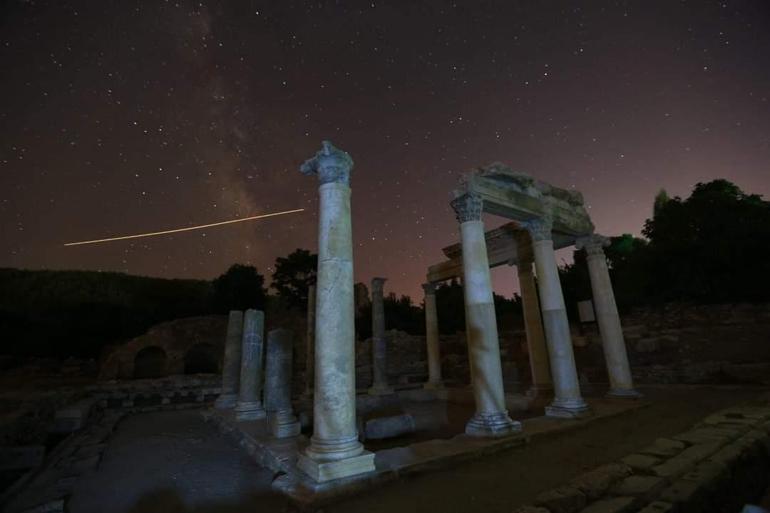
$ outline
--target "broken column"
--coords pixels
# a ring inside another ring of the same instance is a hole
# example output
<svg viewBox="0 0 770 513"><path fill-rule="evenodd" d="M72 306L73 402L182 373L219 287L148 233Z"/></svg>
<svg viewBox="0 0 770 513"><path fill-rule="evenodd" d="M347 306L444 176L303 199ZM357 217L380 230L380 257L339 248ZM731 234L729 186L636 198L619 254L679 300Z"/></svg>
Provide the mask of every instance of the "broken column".
<svg viewBox="0 0 770 513"><path fill-rule="evenodd" d="M304 396L308 398L312 397L314 382L314 357L315 335L315 319L316 297L316 288L314 284L308 285L307 302L307 319L306 342L305 380L305 387Z"/></svg>
<svg viewBox="0 0 770 513"><path fill-rule="evenodd" d="M317 277L314 412L314 428L309 447L299 456L298 467L316 481L321 482L374 471L374 454L365 450L358 440L356 423L353 270L349 178L354 163L347 153L336 148L328 141L323 141L321 150L301 166L300 171L307 175L318 175L321 184L319 188L319 244Z"/></svg>
<svg viewBox="0 0 770 513"><path fill-rule="evenodd" d="M372 310L372 374L373 378L372 385L367 392L371 395L385 395L393 393L393 389L388 386L387 379L385 324L383 289L385 278L376 277L371 280L372 294L371 308Z"/></svg>
<svg viewBox="0 0 770 513"><path fill-rule="evenodd" d="M235 407L238 397L240 376L243 320L243 311L233 310L229 312L225 343L222 373L222 386L221 393L215 402L215 407L219 409L229 409Z"/></svg>
<svg viewBox="0 0 770 513"><path fill-rule="evenodd" d="M522 307L532 379L532 384L528 394L533 397L551 391L553 387L551 377L548 352L544 334L537 288L533 272L533 259L530 239L525 232L517 237L517 270L522 302Z"/></svg>
<svg viewBox="0 0 770 513"><path fill-rule="evenodd" d="M577 248L585 250L591 285L594 308L603 346L610 384L608 395L622 397L640 397L639 392L634 389L626 348L606 259L603 248L610 243L608 238L596 234L577 240Z"/></svg>
<svg viewBox="0 0 770 513"><path fill-rule="evenodd" d="M269 332L267 338L265 372L265 407L271 432L276 438L284 438L296 436L300 433L300 423L294 415L291 402L292 350L292 331L285 329L277 329Z"/></svg>
<svg viewBox="0 0 770 513"><path fill-rule="evenodd" d="M234 409L236 416L236 420L253 420L265 418L266 414L261 401L262 365L264 337L264 313L250 308L245 313L244 317L240 374L239 394L238 401Z"/></svg>
<svg viewBox="0 0 770 513"><path fill-rule="evenodd" d="M537 276L537 283L540 294L540 301L550 362L550 367L554 390L554 401L545 409L546 415L571 418L586 415L589 411L588 406L582 398L576 368L568 320L554 250L552 236L552 220L546 217L529 221L524 225L531 235Z"/></svg>
<svg viewBox="0 0 770 513"><path fill-rule="evenodd" d="M476 412L466 425L465 434L477 436L498 436L520 431L521 424L512 420L508 415L505 404L498 335L483 222L481 218L483 204L481 197L473 194L463 194L450 202L460 224L462 248L463 278L466 318L466 333L468 341L469 361L476 408Z"/></svg>
<svg viewBox="0 0 770 513"><path fill-rule="evenodd" d="M436 288L434 284L430 283L426 283L422 285L425 294L424 303L426 327L426 337L428 368L428 382L423 386L427 389L439 389L443 388L441 369L438 323L436 301Z"/></svg>

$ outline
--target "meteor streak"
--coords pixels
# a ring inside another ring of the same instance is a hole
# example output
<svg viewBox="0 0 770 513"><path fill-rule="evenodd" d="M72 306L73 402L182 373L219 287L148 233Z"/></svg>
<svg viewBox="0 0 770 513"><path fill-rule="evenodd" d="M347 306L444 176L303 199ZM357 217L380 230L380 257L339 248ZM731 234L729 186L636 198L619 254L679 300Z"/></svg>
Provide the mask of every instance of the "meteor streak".
<svg viewBox="0 0 770 513"><path fill-rule="evenodd" d="M131 239L149 237L169 234L202 229L229 224L261 219L271 217L304 211L304 208L297 209L258 215L244 218L235 219L202 225L172 229L168 230L131 235L114 237L102 239L85 241L65 243L64 246L73 246L108 242Z"/></svg>

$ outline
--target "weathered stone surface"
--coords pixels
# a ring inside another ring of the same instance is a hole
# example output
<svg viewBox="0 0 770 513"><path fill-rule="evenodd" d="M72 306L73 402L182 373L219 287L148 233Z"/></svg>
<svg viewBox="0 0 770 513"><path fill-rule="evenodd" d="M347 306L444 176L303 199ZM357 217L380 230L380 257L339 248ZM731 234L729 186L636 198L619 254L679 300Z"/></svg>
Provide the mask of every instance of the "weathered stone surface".
<svg viewBox="0 0 770 513"><path fill-rule="evenodd" d="M574 513L580 511L587 504L587 499L584 493L574 486L564 486L544 492L536 497L534 504L545 508L552 513Z"/></svg>
<svg viewBox="0 0 770 513"><path fill-rule="evenodd" d="M656 457L639 454L632 454L625 457L620 461L630 467L635 471L643 473L652 473L652 468L660 463L661 459Z"/></svg>
<svg viewBox="0 0 770 513"><path fill-rule="evenodd" d="M674 440L664 439L657 439L653 444L644 448L639 451L640 453L657 457L666 458L677 455L683 451L686 446L683 442Z"/></svg>
<svg viewBox="0 0 770 513"><path fill-rule="evenodd" d="M630 474L631 470L629 466L615 463L601 466L591 471L585 473L570 481L570 485L577 487L582 492L583 492L589 501L598 499L616 482Z"/></svg>
<svg viewBox="0 0 770 513"><path fill-rule="evenodd" d="M633 510L636 500L634 497L614 497L610 498L602 499L592 503L581 511L581 513L625 513Z"/></svg>
<svg viewBox="0 0 770 513"><path fill-rule="evenodd" d="M670 503L661 501L654 501L649 504L637 512L640 513L671 513L674 509L674 505Z"/></svg>
<svg viewBox="0 0 770 513"><path fill-rule="evenodd" d="M707 458L716 452L720 448L721 444L713 441L712 443L698 444L686 449L680 454L670 459L659 465L655 466L652 470L656 475L672 479L676 478L683 474L693 467L696 463Z"/></svg>
<svg viewBox="0 0 770 513"><path fill-rule="evenodd" d="M725 432L716 428L698 428L673 436L673 439L686 442L690 444L700 444L712 442L723 442L729 438Z"/></svg>
<svg viewBox="0 0 770 513"><path fill-rule="evenodd" d="M366 421L364 430L366 439L384 439L402 435L403 434L414 432L416 428L415 420L412 415L406 414L391 416L374 418Z"/></svg>
<svg viewBox="0 0 770 513"><path fill-rule="evenodd" d="M660 493L659 500L673 504L681 504L686 503L689 511L699 511L698 503L702 501L705 493L698 482L685 480L678 480Z"/></svg>
<svg viewBox="0 0 770 513"><path fill-rule="evenodd" d="M665 487L667 483L663 478L655 476L633 475L624 479L612 487L609 492L610 495L619 496L631 496L649 499L655 496Z"/></svg>

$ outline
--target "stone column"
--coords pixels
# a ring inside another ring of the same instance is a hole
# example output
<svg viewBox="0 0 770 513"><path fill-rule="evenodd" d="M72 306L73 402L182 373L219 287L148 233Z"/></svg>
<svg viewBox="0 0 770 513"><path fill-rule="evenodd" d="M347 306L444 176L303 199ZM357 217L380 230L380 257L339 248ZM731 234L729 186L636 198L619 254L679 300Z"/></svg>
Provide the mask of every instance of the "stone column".
<svg viewBox="0 0 770 513"><path fill-rule="evenodd" d="M520 431L521 427L520 423L511 420L506 411L498 336L483 222L481 221L482 207L482 199L476 195L465 194L453 200L451 204L460 223L464 277L464 292L466 315L466 330L472 383L476 407L476 412L466 425L465 434L477 436L498 436Z"/></svg>
<svg viewBox="0 0 770 513"><path fill-rule="evenodd" d="M215 400L215 408L220 409L229 409L235 406L238 398L240 375L242 334L243 326L243 312L233 310L229 312L225 343L222 373L222 388L220 396Z"/></svg>
<svg viewBox="0 0 770 513"><path fill-rule="evenodd" d="M533 397L553 390L549 361L549 357L544 334L536 282L533 273L533 261L518 261L517 270L521 293L523 313L532 379L532 384L528 394Z"/></svg>
<svg viewBox="0 0 770 513"><path fill-rule="evenodd" d="M308 175L318 174L320 182L318 271L317 276L314 411L314 431L308 448L299 456L298 467L318 482L341 478L374 470L374 454L365 450L358 440L356 423L353 268L349 175L354 163L348 154L333 147L330 142L324 141L319 152L300 167L301 173Z"/></svg>
<svg viewBox="0 0 770 513"><path fill-rule="evenodd" d="M315 345L315 319L316 297L316 288L314 284L310 284L308 288L307 323L306 340L305 387L304 395L308 398L312 397L314 376L315 357L314 353Z"/></svg>
<svg viewBox="0 0 770 513"><path fill-rule="evenodd" d="M266 414L261 401L262 367L264 336L264 313L250 308L245 312L243 329L239 392L238 402L235 407L236 420L253 420L265 418Z"/></svg>
<svg viewBox="0 0 770 513"><path fill-rule="evenodd" d="M393 393L393 389L387 385L387 353L385 333L385 316L384 311L383 288L386 278L374 277L371 282L372 291L371 294L372 299L371 303L372 307L372 374L373 378L372 385L367 392L371 395L387 395Z"/></svg>
<svg viewBox="0 0 770 513"><path fill-rule="evenodd" d="M291 402L292 352L292 331L285 329L276 329L268 333L267 342L265 372L265 407L271 432L277 438L286 438L300 435L300 423L294 415Z"/></svg>
<svg viewBox="0 0 770 513"><path fill-rule="evenodd" d="M640 397L639 392L634 389L624 338L603 247L609 244L609 239L598 235L593 235L577 240L577 248L585 250L592 290L594 308L601 337L610 383L610 390L607 395L623 397Z"/></svg>
<svg viewBox="0 0 770 513"><path fill-rule="evenodd" d="M554 250L552 236L552 221L547 217L526 222L526 226L533 240L533 250L537 276L537 283L539 291L554 390L554 399L550 406L546 406L546 415L571 418L589 414L589 407L582 398L576 368L568 320Z"/></svg>
<svg viewBox="0 0 770 513"><path fill-rule="evenodd" d="M430 389L443 389L443 383L442 381L438 323L436 301L436 286L432 283L426 283L422 285L425 294L424 303L426 327L426 337L428 368L429 379L423 388Z"/></svg>

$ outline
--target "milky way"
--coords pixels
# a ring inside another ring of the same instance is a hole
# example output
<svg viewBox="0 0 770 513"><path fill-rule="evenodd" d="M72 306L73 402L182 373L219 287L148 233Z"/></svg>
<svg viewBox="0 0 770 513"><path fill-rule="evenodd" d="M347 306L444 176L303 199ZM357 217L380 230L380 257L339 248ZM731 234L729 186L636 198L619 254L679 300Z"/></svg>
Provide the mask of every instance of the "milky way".
<svg viewBox="0 0 770 513"><path fill-rule="evenodd" d="M318 181L301 175L297 167L329 138L356 161L352 176L356 279L388 276L386 290L419 297L426 267L442 259L440 248L456 241L458 228L447 201L463 172L497 160L551 183L581 190L600 234L639 233L657 191L665 187L671 195L687 195L696 182L724 176L749 192L770 195L770 3L748 2L598 1L580 9L575 2L63 2L4 2L0 31L0 204L0 266L115 270L154 276L212 278L235 262L252 263L269 276L274 259L299 247L316 250ZM307 208L303 213L209 231L78 248L62 248L61 243L103 233L138 233L164 226L183 226L292 208ZM510 294L516 287L512 268L494 270L496 292ZM489 229L503 220L488 216Z"/></svg>

